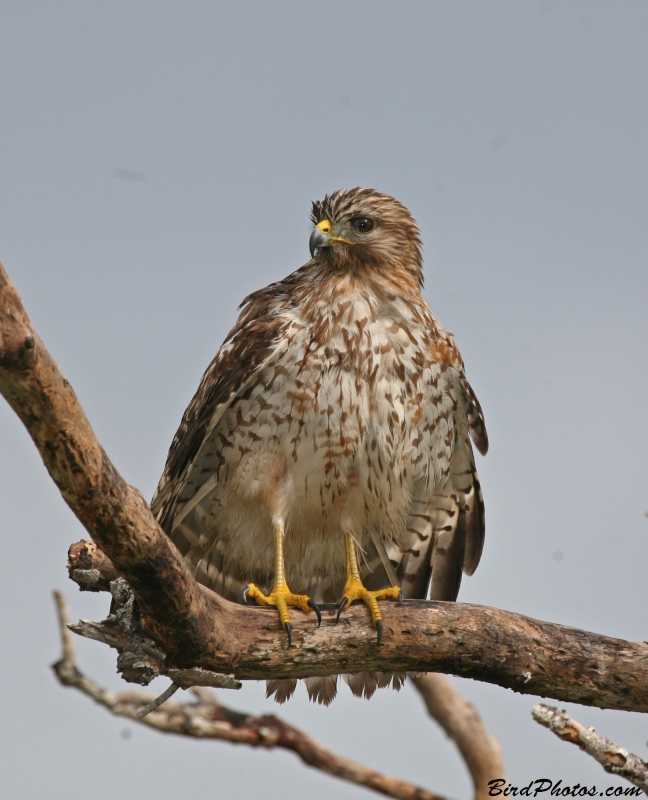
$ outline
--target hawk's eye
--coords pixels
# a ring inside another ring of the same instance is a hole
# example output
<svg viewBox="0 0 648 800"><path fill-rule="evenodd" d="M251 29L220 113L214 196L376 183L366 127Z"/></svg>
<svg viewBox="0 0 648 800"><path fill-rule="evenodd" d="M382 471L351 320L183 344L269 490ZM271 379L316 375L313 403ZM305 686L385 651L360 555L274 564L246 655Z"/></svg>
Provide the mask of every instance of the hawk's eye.
<svg viewBox="0 0 648 800"><path fill-rule="evenodd" d="M367 233L371 231L374 227L374 223L371 219L365 218L355 218L350 221L352 226L358 233Z"/></svg>

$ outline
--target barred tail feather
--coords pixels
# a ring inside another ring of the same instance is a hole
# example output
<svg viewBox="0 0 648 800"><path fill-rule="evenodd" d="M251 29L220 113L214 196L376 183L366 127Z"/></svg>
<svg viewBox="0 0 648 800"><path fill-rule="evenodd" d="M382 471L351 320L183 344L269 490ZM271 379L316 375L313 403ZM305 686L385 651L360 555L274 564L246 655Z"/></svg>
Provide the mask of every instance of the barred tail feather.
<svg viewBox="0 0 648 800"><path fill-rule="evenodd" d="M349 687L353 695L357 697L371 698L377 689L386 688L391 685L394 690L400 691L409 673L401 672L396 672L390 673L378 672L372 673L364 672L362 673L346 674L342 676Z"/></svg>
<svg viewBox="0 0 648 800"><path fill-rule="evenodd" d="M337 694L337 675L331 675L333 676L305 678L304 681L310 700L318 703L327 706L334 700Z"/></svg>
<svg viewBox="0 0 648 800"><path fill-rule="evenodd" d="M283 704L292 697L297 685L297 679L274 679L266 681L266 698L271 698L272 696L277 704Z"/></svg>

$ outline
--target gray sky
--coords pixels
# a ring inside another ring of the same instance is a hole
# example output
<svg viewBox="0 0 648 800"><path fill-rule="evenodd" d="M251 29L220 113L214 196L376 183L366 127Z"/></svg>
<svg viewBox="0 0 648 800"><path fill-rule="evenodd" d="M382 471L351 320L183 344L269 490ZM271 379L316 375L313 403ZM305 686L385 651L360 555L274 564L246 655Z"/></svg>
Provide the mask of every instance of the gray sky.
<svg viewBox="0 0 648 800"><path fill-rule="evenodd" d="M481 567L463 586L460 598L637 641L648 638L646 568L648 562L647 301L648 5L644 2L364 2L5 2L0 6L0 258L14 280L37 330L73 385L105 449L127 480L151 497L179 418L247 293L291 272L308 259L309 202L339 188L363 185L393 194L409 207L422 228L427 296L436 314L457 336L470 380L485 410L492 451L478 462L486 499L487 539ZM87 796L87 781L96 800L118 797L359 798L368 793L303 768L292 755L167 737L110 717L85 698L57 686L48 667L59 653L50 590L65 589L76 617L101 618L107 610L107 596L79 595L66 577L66 549L84 533L59 496L25 431L4 402L0 406L0 709L0 769L4 797L73 800ZM309 705L303 693L279 711L256 683L222 699L251 712L275 711L339 752L454 797L468 797L471 786L452 747L426 717L413 690L380 693L369 702L353 699L345 688L329 710ZM530 720L534 698L456 679L504 745L511 780L519 786L539 777L604 787L617 783L595 763ZM636 715L566 706L581 721L648 759L646 718ZM112 688L126 687L115 675L115 654L99 644L80 642L80 666Z"/></svg>

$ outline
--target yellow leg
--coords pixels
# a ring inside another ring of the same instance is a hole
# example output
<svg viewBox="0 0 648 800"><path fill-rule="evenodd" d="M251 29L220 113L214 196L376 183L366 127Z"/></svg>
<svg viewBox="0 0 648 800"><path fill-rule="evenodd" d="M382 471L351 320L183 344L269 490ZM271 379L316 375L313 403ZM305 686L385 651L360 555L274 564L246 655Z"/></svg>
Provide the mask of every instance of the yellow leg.
<svg viewBox="0 0 648 800"><path fill-rule="evenodd" d="M365 603L371 612L372 620L377 631L377 640L379 644L382 637L382 616L377 601L381 599L394 599L400 603L403 598L402 590L396 586L376 591L367 590L363 584L359 572L355 542L352 536L346 534L346 562L347 576L342 598L338 608L338 621L343 610L356 600L360 600Z"/></svg>
<svg viewBox="0 0 648 800"><path fill-rule="evenodd" d="M246 603L249 597L254 598L259 605L275 606L279 613L281 623L288 636L289 646L292 642L292 634L293 630L288 611L289 606L297 607L306 612L315 611L318 618L318 623L321 624L321 613L319 607L308 596L293 594L286 583L283 545L284 535L284 527L283 522L273 523L274 547L274 582L270 595L265 595L255 584L248 584L243 591L243 598Z"/></svg>

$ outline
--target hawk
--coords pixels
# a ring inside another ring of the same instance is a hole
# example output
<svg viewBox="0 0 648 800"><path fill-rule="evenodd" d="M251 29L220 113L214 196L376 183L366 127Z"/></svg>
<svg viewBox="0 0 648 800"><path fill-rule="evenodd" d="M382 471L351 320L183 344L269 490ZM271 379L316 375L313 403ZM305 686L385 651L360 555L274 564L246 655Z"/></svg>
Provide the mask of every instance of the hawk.
<svg viewBox="0 0 648 800"><path fill-rule="evenodd" d="M479 563L484 540L484 507L470 439L483 455L489 446L481 408L464 374L464 365L453 336L440 325L422 295L422 259L419 229L407 209L394 198L371 189L359 188L334 192L312 206L311 260L291 275L246 297L238 320L207 369L175 435L151 508L160 524L181 551L199 581L229 599L275 606L291 644L290 607L320 615L319 604L336 603L339 614L355 600L367 605L380 642L383 620L378 600L407 598L456 599L463 573L472 574ZM377 685L400 685L403 676L364 675L347 678L354 693L370 695ZM309 695L328 704L336 692L334 678L307 679ZM292 694L296 681L271 681L268 692L281 702Z"/></svg>

